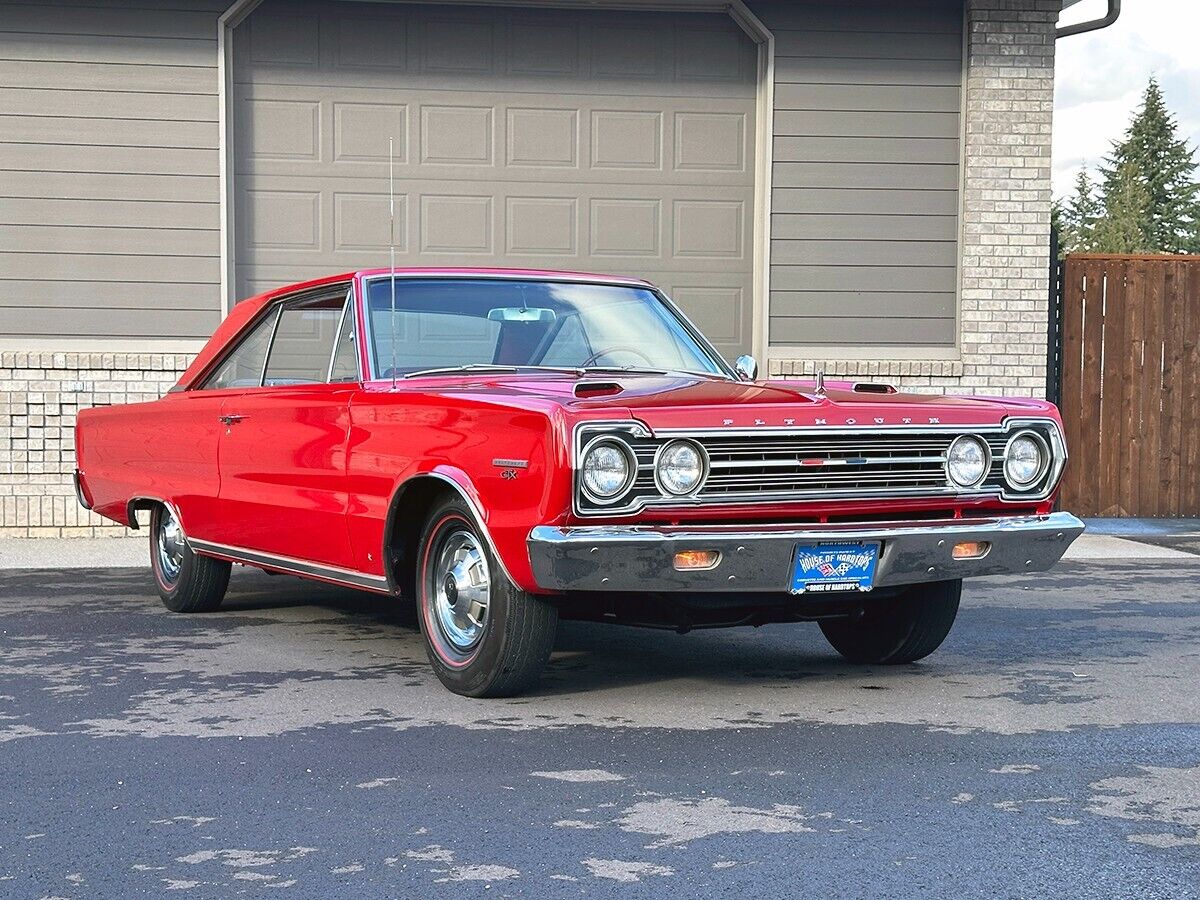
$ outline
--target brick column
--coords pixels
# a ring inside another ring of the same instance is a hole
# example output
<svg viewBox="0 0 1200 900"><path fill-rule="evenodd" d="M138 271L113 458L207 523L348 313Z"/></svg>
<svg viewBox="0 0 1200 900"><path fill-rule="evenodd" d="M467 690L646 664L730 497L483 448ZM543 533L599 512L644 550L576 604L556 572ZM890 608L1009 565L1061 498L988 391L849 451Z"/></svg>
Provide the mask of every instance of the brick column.
<svg viewBox="0 0 1200 900"><path fill-rule="evenodd" d="M1045 387L1051 179L1051 133L1054 92L1054 32L1060 6L1059 0L967 0L967 57L961 285L961 387L966 391L1043 396Z"/></svg>

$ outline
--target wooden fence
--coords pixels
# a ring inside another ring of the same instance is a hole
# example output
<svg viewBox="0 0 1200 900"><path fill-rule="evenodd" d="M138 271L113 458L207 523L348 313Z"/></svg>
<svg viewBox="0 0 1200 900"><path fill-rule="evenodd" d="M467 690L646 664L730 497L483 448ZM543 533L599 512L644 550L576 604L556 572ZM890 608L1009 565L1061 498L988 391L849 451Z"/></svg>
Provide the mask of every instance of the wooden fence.
<svg viewBox="0 0 1200 900"><path fill-rule="evenodd" d="M1061 407L1071 459L1064 480L1062 507L1083 516L1200 517L1200 256L1124 256L1070 255L1062 269L1062 360Z"/></svg>

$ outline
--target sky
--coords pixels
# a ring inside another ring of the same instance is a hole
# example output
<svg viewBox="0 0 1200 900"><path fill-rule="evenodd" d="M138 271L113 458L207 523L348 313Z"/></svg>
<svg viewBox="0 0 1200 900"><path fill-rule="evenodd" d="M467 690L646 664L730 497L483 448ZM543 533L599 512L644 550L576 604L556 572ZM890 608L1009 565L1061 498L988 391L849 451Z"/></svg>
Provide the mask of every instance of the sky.
<svg viewBox="0 0 1200 900"><path fill-rule="evenodd" d="M1124 0L1119 20L1107 29L1061 39L1057 44L1053 152L1053 179L1055 196L1068 194L1078 171L1085 165L1094 170L1110 151L1111 140L1122 138L1150 75L1156 75L1163 89L1168 108L1175 114L1180 132L1194 148L1200 146L1200 0ZM1108 0L1084 0L1063 13L1060 25L1103 16Z"/></svg>

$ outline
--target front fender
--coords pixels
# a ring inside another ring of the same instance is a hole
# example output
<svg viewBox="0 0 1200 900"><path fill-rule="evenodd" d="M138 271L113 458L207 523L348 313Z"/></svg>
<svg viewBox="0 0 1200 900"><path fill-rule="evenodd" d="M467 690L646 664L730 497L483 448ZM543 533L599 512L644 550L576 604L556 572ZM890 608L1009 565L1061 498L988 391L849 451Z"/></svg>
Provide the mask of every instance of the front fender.
<svg viewBox="0 0 1200 900"><path fill-rule="evenodd" d="M524 538L518 545L508 546L502 551L493 537L487 507L469 475L459 467L443 464L416 473L397 483L389 509L385 530L385 542L397 533L406 510L412 507L405 500L426 497L430 492L426 489L434 482L441 491L448 488L456 493L469 508L478 529L489 546L504 575L513 583L526 590L532 586L532 574ZM399 579L390 567L386 574L394 591L399 592ZM413 536L419 534L419 527L408 529ZM513 574L514 566L510 565L510 559L515 565L517 576ZM425 504L417 504L420 509Z"/></svg>
<svg viewBox="0 0 1200 900"><path fill-rule="evenodd" d="M536 591L526 544L530 530L541 524L561 524L569 514L571 477L561 418L554 410L529 410L463 396L424 397L402 394L358 398L352 405L353 423L348 464L350 476L349 523L360 570L375 574L387 574L395 590L403 587L405 567L396 562L407 556L424 526L433 497L431 483L455 492L467 505L504 574L521 590Z"/></svg>

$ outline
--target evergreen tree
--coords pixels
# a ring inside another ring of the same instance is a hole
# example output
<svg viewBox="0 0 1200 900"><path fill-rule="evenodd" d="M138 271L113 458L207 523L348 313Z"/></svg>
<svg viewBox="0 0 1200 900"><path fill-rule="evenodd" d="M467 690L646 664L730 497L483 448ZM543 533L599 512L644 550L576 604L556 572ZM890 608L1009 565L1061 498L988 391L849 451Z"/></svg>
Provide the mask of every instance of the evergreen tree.
<svg viewBox="0 0 1200 900"><path fill-rule="evenodd" d="M1096 224L1093 233L1093 251L1102 253L1130 254L1155 252L1150 214L1151 197L1136 162L1129 160L1120 164L1106 184L1104 198L1105 213Z"/></svg>
<svg viewBox="0 0 1200 900"><path fill-rule="evenodd" d="M1077 175L1074 191L1066 202L1056 201L1052 207L1052 220L1058 229L1060 245L1063 254L1075 252L1087 252L1093 249L1095 228L1104 211L1100 200L1096 194L1095 187L1085 167Z"/></svg>
<svg viewBox="0 0 1200 900"><path fill-rule="evenodd" d="M1198 165L1187 142L1177 136L1177 123L1166 107L1162 90L1152 76L1144 92L1141 106L1135 114L1123 140L1113 143L1113 152L1102 169L1105 199L1121 196L1126 208L1120 211L1122 216L1128 216L1133 198L1128 180L1132 175L1121 173L1127 163L1145 188L1148 248L1153 252L1179 253L1200 252L1200 186L1192 178Z"/></svg>

